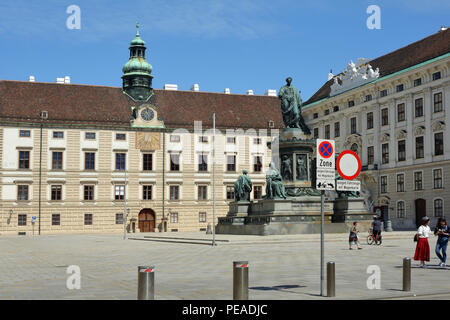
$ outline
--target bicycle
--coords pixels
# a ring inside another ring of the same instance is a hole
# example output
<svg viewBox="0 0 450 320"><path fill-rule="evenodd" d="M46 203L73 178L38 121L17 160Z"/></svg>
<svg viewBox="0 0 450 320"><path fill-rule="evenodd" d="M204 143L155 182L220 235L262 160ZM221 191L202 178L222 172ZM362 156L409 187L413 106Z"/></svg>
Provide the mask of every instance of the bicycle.
<svg viewBox="0 0 450 320"><path fill-rule="evenodd" d="M379 245L381 245L382 241L382 239L381 235L378 235L374 236L372 227L368 232L369 232L369 236L367 238L367 243L370 245L374 244Z"/></svg>

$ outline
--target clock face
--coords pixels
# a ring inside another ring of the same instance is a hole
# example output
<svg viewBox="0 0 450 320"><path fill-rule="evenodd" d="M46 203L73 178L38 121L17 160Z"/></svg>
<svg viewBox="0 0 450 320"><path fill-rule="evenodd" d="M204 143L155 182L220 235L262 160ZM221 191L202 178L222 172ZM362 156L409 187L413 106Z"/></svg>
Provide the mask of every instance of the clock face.
<svg viewBox="0 0 450 320"><path fill-rule="evenodd" d="M154 115L154 111L151 109L147 107L141 111L141 116L144 120L149 121L153 119Z"/></svg>

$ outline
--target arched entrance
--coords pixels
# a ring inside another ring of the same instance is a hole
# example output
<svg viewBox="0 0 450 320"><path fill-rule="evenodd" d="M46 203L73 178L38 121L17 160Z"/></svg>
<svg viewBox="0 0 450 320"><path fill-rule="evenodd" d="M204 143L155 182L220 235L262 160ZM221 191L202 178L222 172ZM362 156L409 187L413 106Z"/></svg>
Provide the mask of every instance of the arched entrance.
<svg viewBox="0 0 450 320"><path fill-rule="evenodd" d="M426 217L426 200L424 199L416 199L415 202L415 208L416 226L419 227L422 223L422 219L425 215Z"/></svg>
<svg viewBox="0 0 450 320"><path fill-rule="evenodd" d="M151 209L142 209L139 214L138 219L139 226L140 232L154 232L155 230L155 212Z"/></svg>

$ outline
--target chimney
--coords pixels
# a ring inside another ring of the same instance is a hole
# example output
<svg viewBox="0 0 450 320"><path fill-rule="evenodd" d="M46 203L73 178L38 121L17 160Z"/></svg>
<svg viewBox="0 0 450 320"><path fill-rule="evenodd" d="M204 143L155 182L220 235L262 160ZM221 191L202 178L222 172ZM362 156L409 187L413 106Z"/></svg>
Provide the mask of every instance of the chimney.
<svg viewBox="0 0 450 320"><path fill-rule="evenodd" d="M225 94L230 94L230 89L229 88L225 88L224 91Z"/></svg>
<svg viewBox="0 0 450 320"><path fill-rule="evenodd" d="M265 94L267 96L277 96L277 93L275 89L268 89Z"/></svg>
<svg viewBox="0 0 450 320"><path fill-rule="evenodd" d="M190 89L192 90L190 91L198 92L199 90L199 85L197 84L193 84Z"/></svg>
<svg viewBox="0 0 450 320"><path fill-rule="evenodd" d="M64 78L56 78L56 83L60 84L64 84Z"/></svg>
<svg viewBox="0 0 450 320"><path fill-rule="evenodd" d="M178 90L178 85L176 84L164 84L164 90L176 90L174 91Z"/></svg>
<svg viewBox="0 0 450 320"><path fill-rule="evenodd" d="M254 95L253 90L247 90L247 95L253 95L253 93Z"/></svg>
<svg viewBox="0 0 450 320"><path fill-rule="evenodd" d="M69 76L65 76L64 81L65 84L70 84L70 77Z"/></svg>
<svg viewBox="0 0 450 320"><path fill-rule="evenodd" d="M29 78L29 82L35 82L35 77L32 75L30 75Z"/></svg>
<svg viewBox="0 0 450 320"><path fill-rule="evenodd" d="M445 31L449 28L445 26L441 26L440 29L440 31Z"/></svg>

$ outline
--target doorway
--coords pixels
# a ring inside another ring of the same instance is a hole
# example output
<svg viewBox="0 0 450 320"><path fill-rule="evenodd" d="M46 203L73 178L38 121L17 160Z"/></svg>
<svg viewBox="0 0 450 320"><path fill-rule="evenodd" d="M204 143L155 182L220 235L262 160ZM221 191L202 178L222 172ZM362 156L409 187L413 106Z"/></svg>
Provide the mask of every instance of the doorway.
<svg viewBox="0 0 450 320"><path fill-rule="evenodd" d="M426 200L424 199L416 199L415 202L415 211L416 223L417 229L422 223L422 218L426 216Z"/></svg>
<svg viewBox="0 0 450 320"><path fill-rule="evenodd" d="M142 209L139 214L138 219L139 226L140 232L154 232L155 230L155 212L151 209Z"/></svg>

